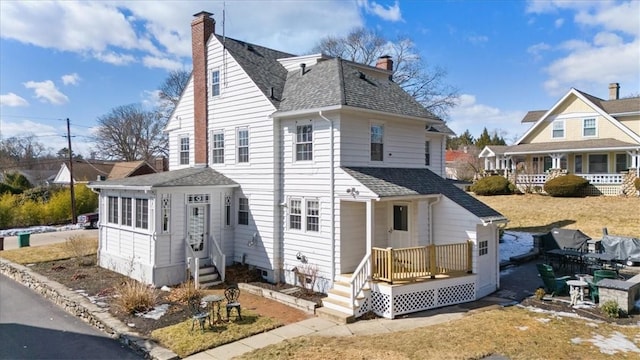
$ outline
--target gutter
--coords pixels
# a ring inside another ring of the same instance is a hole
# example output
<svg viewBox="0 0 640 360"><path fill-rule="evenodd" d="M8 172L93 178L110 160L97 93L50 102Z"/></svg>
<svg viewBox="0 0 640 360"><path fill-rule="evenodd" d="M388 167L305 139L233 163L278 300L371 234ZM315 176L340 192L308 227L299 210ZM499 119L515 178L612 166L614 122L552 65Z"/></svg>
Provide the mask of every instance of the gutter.
<svg viewBox="0 0 640 360"><path fill-rule="evenodd" d="M322 110L321 109L318 113L320 118L330 123L330 187L331 209L331 224L330 228L331 236L331 249L332 253L331 260L331 280L334 281L336 272L335 267L336 262L335 257L335 196L335 161L334 157L335 153L334 148L334 124L333 120L329 119L323 115Z"/></svg>
<svg viewBox="0 0 640 360"><path fill-rule="evenodd" d="M429 235L430 237L429 242L432 246L433 245L435 244L434 239L434 230L433 209L433 205L434 205L438 204L441 200L442 199L442 195L438 195L440 196L437 196L435 201L429 202L429 226L430 224L429 230L430 234Z"/></svg>

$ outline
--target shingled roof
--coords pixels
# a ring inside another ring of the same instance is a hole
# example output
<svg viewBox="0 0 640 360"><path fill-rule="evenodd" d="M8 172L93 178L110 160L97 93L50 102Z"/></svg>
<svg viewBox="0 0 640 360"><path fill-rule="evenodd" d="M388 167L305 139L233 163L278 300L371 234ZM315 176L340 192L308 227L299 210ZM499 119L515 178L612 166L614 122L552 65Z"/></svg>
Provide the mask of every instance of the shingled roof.
<svg viewBox="0 0 640 360"><path fill-rule="evenodd" d="M504 216L459 188L452 183L434 173L428 169L389 168L375 167L341 167L344 171L381 198L390 197L420 195L433 195L440 194L453 201L484 221L502 221L507 220Z"/></svg>
<svg viewBox="0 0 640 360"><path fill-rule="evenodd" d="M155 188L162 187L197 186L237 186L237 183L216 171L207 167L193 167L182 169L118 179L112 179L104 181L97 181L89 183L89 186L93 188L107 188L138 187Z"/></svg>
<svg viewBox="0 0 640 360"><path fill-rule="evenodd" d="M301 71L292 71L288 73L279 110L284 111L290 111L319 108L331 106L341 105L413 117L442 121L425 108L397 84L387 77L377 77L365 74L361 69L362 65L338 58L334 58L318 62L314 66L307 67L303 75Z"/></svg>

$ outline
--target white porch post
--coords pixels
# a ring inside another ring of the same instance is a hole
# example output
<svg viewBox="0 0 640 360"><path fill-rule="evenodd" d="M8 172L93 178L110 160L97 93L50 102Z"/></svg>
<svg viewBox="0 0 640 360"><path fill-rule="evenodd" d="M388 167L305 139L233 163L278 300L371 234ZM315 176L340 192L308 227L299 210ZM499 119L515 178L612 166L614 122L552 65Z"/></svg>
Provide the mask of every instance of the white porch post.
<svg viewBox="0 0 640 360"><path fill-rule="evenodd" d="M366 200L366 253L367 255L371 254L372 250L373 239L375 222L374 220L375 216L375 209L374 204L372 199Z"/></svg>
<svg viewBox="0 0 640 360"><path fill-rule="evenodd" d="M488 157L485 157L484 160L484 169L486 170L490 170L490 162Z"/></svg>
<svg viewBox="0 0 640 360"><path fill-rule="evenodd" d="M552 159L552 169L562 169L561 166L561 159L566 155L562 153L551 153L553 154L549 154Z"/></svg>

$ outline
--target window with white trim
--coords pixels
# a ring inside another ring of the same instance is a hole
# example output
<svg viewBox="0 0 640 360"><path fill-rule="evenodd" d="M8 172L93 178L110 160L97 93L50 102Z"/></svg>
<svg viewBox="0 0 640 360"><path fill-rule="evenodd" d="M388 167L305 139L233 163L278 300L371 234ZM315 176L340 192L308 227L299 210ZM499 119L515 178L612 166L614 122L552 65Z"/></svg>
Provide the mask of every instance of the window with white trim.
<svg viewBox="0 0 640 360"><path fill-rule="evenodd" d="M564 135L565 130L565 126L564 120L554 120L552 124L552 137L555 138L564 138L565 134Z"/></svg>
<svg viewBox="0 0 640 360"><path fill-rule="evenodd" d="M224 164L224 134L223 130L216 130L212 132L212 163L215 164Z"/></svg>
<svg viewBox="0 0 640 360"><path fill-rule="evenodd" d="M383 125L379 124L372 124L371 126L370 157L371 161L383 161L383 154L384 148L383 143L384 133L384 129Z"/></svg>
<svg viewBox="0 0 640 360"><path fill-rule="evenodd" d="M238 163L245 163L249 162L249 132L248 128L239 128L237 131L237 159Z"/></svg>
<svg viewBox="0 0 640 360"><path fill-rule="evenodd" d="M488 240L483 240L478 242L478 255L480 256L487 255L488 253Z"/></svg>
<svg viewBox="0 0 640 360"><path fill-rule="evenodd" d="M589 172L590 174L601 173L608 173L608 154L590 154L588 158Z"/></svg>
<svg viewBox="0 0 640 360"><path fill-rule="evenodd" d="M299 199L290 199L289 204L289 229L302 230L302 201Z"/></svg>
<svg viewBox="0 0 640 360"><path fill-rule="evenodd" d="M583 163L582 165L583 159L581 154L577 154L574 158L574 170L575 174L581 174L583 171Z"/></svg>
<svg viewBox="0 0 640 360"><path fill-rule="evenodd" d="M249 223L249 207L248 198L244 198L240 197L238 203L238 224L241 225L248 225Z"/></svg>
<svg viewBox="0 0 640 360"><path fill-rule="evenodd" d="M425 141L425 165L428 166L430 165L430 141Z"/></svg>
<svg viewBox="0 0 640 360"><path fill-rule="evenodd" d="M184 137L180 137L179 142L180 140L179 147L180 151L179 152L179 161L180 165L188 165L189 163L189 154L190 140L188 136L182 136Z"/></svg>
<svg viewBox="0 0 640 360"><path fill-rule="evenodd" d="M109 223L118 224L118 202L119 198L114 196L109 196L107 201L108 203L108 221Z"/></svg>
<svg viewBox="0 0 640 360"><path fill-rule="evenodd" d="M627 154L621 153L617 153L619 154L615 154L615 161L616 159L615 168L615 172L618 173L623 172L628 170L630 166L630 158Z"/></svg>
<svg viewBox="0 0 640 360"><path fill-rule="evenodd" d="M122 225L128 226L132 226L132 198L128 197L124 197L121 199L122 203L121 209L122 219Z"/></svg>
<svg viewBox="0 0 640 360"><path fill-rule="evenodd" d="M148 199L136 199L135 205L136 207L135 212L136 216L135 221L135 228L148 229L148 222L149 214Z"/></svg>
<svg viewBox="0 0 640 360"><path fill-rule="evenodd" d="M312 144L313 136L313 128L311 124L306 125L296 125L296 142L295 146L296 156L296 161L304 161L313 160L313 142Z"/></svg>
<svg viewBox="0 0 640 360"><path fill-rule="evenodd" d="M308 231L319 232L319 200L306 200L306 230Z"/></svg>
<svg viewBox="0 0 640 360"><path fill-rule="evenodd" d="M211 94L212 96L216 96L220 95L220 71L218 70L213 70L211 73Z"/></svg>
<svg viewBox="0 0 640 360"><path fill-rule="evenodd" d="M583 136L586 137L592 137L596 136L596 119L594 118L590 118L586 119L583 119Z"/></svg>

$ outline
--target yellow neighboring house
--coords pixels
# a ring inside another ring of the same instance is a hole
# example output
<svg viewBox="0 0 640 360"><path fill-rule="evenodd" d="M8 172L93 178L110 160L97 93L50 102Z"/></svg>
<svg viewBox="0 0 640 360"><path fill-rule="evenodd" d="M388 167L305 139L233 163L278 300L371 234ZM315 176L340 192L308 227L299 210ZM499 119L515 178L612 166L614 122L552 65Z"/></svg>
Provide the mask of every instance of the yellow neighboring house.
<svg viewBox="0 0 640 360"><path fill-rule="evenodd" d="M521 123L532 123L532 127L512 146L486 146L479 155L485 162L485 169L507 175L521 188L540 188L550 178L571 172L590 181L589 193L607 195L630 195L637 194L632 182L640 175L640 97L619 98L619 83L610 83L609 88L609 100L604 100L576 89L572 88L548 110L529 111L523 119Z"/></svg>

